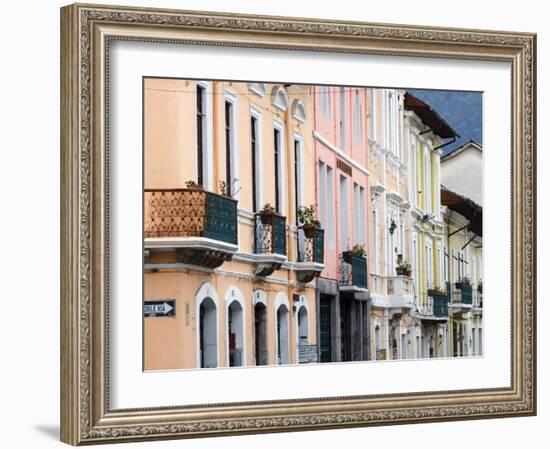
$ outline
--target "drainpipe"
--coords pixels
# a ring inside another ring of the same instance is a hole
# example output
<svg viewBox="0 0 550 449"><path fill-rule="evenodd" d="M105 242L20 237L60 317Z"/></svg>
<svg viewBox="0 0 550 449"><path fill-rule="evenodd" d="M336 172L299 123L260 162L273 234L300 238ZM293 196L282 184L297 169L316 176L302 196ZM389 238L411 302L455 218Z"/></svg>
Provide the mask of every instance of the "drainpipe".
<svg viewBox="0 0 550 449"><path fill-rule="evenodd" d="M436 147L431 150L434 151L435 151L440 149L455 142L456 140L456 136L453 136L452 140Z"/></svg>

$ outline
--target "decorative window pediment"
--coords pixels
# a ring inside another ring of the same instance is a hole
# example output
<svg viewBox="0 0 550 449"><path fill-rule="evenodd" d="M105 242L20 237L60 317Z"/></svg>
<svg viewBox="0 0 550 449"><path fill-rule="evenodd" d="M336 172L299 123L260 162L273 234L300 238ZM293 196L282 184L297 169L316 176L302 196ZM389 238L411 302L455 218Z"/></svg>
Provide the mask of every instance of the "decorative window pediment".
<svg viewBox="0 0 550 449"><path fill-rule="evenodd" d="M276 107L282 111L286 111L288 108L288 97L286 92L284 88L280 86L275 86L272 90L271 97L272 95L272 104Z"/></svg>
<svg viewBox="0 0 550 449"><path fill-rule="evenodd" d="M259 96L262 97L267 94L267 89L265 84L263 83L249 83L249 90Z"/></svg>
<svg viewBox="0 0 550 449"><path fill-rule="evenodd" d="M300 122L304 124L307 119L307 113L305 105L303 101L296 98L293 102L291 111L294 118Z"/></svg>

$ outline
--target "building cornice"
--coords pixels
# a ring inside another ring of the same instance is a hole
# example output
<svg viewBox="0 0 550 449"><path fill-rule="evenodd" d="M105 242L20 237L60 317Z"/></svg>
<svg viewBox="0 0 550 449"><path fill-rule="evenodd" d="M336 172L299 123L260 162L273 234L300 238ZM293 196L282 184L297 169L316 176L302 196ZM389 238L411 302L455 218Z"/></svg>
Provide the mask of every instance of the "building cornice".
<svg viewBox="0 0 550 449"><path fill-rule="evenodd" d="M339 148L334 145L327 140L316 131L313 131L313 137L326 147L332 151L340 158L364 174L370 177L370 173L368 169L357 162Z"/></svg>

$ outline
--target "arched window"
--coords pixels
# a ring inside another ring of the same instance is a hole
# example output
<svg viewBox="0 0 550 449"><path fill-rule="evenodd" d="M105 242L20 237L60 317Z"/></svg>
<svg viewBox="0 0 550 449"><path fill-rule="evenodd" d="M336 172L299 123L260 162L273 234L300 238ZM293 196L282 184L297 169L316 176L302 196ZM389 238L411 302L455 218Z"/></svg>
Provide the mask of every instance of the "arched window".
<svg viewBox="0 0 550 449"><path fill-rule="evenodd" d="M375 328L375 342L376 360L381 360L381 332L380 325L376 323Z"/></svg>
<svg viewBox="0 0 550 449"><path fill-rule="evenodd" d="M227 361L227 366L244 366L247 364L246 355L246 329L245 322L246 318L245 306L245 302L241 292L237 287L231 286L227 291L225 298L226 309Z"/></svg>
<svg viewBox="0 0 550 449"><path fill-rule="evenodd" d="M201 301L199 309L199 336L200 368L212 368L217 367L217 308L212 298L206 297Z"/></svg>
<svg viewBox="0 0 550 449"><path fill-rule="evenodd" d="M277 364L289 364L289 348L288 344L289 324L289 311L286 305L282 304L277 310Z"/></svg>
<svg viewBox="0 0 550 449"><path fill-rule="evenodd" d="M217 367L219 359L218 336L219 321L218 312L218 295L213 285L207 282L202 284L195 297L196 311L196 345L195 349L196 357L196 366L200 368L210 368Z"/></svg>
<svg viewBox="0 0 550 449"><path fill-rule="evenodd" d="M297 332L298 339L298 346L304 345L308 345L309 341L308 315L307 307L303 306L299 310L297 315L297 319L298 333Z"/></svg>
<svg viewBox="0 0 550 449"><path fill-rule="evenodd" d="M290 363L289 344L289 304L287 296L281 292L277 294L275 302L276 322L276 364L286 364Z"/></svg>
<svg viewBox="0 0 550 449"><path fill-rule="evenodd" d="M262 290L257 290L253 292L254 314L254 364L257 366L268 364L267 333L267 311L266 307L267 301L267 294Z"/></svg>

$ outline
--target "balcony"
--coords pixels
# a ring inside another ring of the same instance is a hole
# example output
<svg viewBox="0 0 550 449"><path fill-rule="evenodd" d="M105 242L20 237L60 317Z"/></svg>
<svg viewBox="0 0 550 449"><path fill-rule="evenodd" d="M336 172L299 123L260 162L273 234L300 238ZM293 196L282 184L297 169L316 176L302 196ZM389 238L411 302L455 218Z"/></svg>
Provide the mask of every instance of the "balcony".
<svg viewBox="0 0 550 449"><path fill-rule="evenodd" d="M259 276L269 276L276 270L281 268L282 264L287 260L286 237L286 217L280 215L272 212L268 213L263 212L259 212L254 215L254 253L256 254L255 261L255 274Z"/></svg>
<svg viewBox="0 0 550 449"><path fill-rule="evenodd" d="M368 293L367 274L367 261L366 257L355 253L352 251L346 251L342 253L342 258L340 266L340 290L360 293L361 292Z"/></svg>
<svg viewBox="0 0 550 449"><path fill-rule="evenodd" d="M395 276L388 276L386 279L386 289L389 302L391 308L405 308L409 309L414 307L414 300L412 280L411 277L402 275L397 275Z"/></svg>
<svg viewBox="0 0 550 449"><path fill-rule="evenodd" d="M304 228L302 227L297 229L298 242L297 240L298 250L297 264L295 266L296 275L299 282L307 283L319 276L324 268L324 229L313 227Z"/></svg>
<svg viewBox="0 0 550 449"><path fill-rule="evenodd" d="M483 294L477 289L472 289L472 306L473 304L472 312L477 315L481 315L482 314L483 302Z"/></svg>
<svg viewBox="0 0 550 449"><path fill-rule="evenodd" d="M448 317L448 308L449 298L448 294L433 293L431 297L433 305L433 315L437 317Z"/></svg>
<svg viewBox="0 0 550 449"><path fill-rule="evenodd" d="M451 306L453 313L466 313L472 310L473 300L473 290L471 285L464 282L458 282L453 284L452 288L451 297Z"/></svg>
<svg viewBox="0 0 550 449"><path fill-rule="evenodd" d="M210 268L217 268L226 261L231 260L238 249L237 226L237 202L233 199L197 188L187 189L146 189L144 193L144 244L146 250L163 249L175 249L178 263L190 264Z"/></svg>

